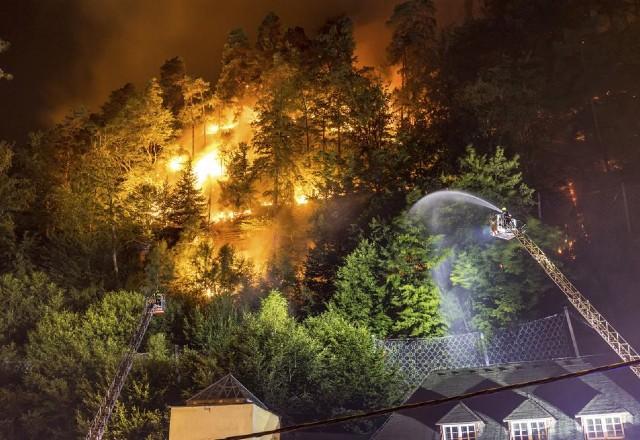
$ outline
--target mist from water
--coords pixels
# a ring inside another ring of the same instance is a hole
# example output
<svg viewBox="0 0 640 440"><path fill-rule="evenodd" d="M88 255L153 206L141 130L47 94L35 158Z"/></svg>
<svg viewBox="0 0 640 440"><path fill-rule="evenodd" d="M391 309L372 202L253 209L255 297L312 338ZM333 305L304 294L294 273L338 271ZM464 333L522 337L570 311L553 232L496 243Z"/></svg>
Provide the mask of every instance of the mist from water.
<svg viewBox="0 0 640 440"><path fill-rule="evenodd" d="M490 210L496 212L501 212L497 206L477 196L461 191L442 190L427 195L415 203L409 211L409 215L423 223L430 235L438 235L443 238L439 242L440 249L450 249L451 253L437 266L431 272L432 278L440 290L442 299L441 306L441 312L450 326L449 333L467 332L472 330L469 326L472 317L469 305L468 292L461 288L452 285L450 275L453 268L456 256L456 250L469 241L481 243L490 240L489 228L483 221L483 212ZM477 218L479 224L473 224Z"/></svg>

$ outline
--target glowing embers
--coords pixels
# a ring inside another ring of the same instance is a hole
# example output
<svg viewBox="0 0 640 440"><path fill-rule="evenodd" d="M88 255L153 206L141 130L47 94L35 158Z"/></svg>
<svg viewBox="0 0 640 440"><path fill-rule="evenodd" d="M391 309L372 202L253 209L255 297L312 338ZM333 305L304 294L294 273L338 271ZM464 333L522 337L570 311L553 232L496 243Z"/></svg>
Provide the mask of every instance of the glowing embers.
<svg viewBox="0 0 640 440"><path fill-rule="evenodd" d="M188 156L184 155L180 155L172 157L168 160L167 165L168 170L172 172L178 172L184 169L189 160Z"/></svg>
<svg viewBox="0 0 640 440"><path fill-rule="evenodd" d="M222 131L223 132L231 130L237 126L239 124L236 122L228 122L224 124L217 124L215 123L207 124L206 131L207 134L215 135Z"/></svg>
<svg viewBox="0 0 640 440"><path fill-rule="evenodd" d="M194 168L194 172L196 176L198 188L202 188L207 183L211 183L210 180L219 180L225 176L225 168L219 155L218 150L213 150L200 157L196 162Z"/></svg>
<svg viewBox="0 0 640 440"><path fill-rule="evenodd" d="M220 211L212 214L210 222L214 223L218 223L228 221L232 221L240 217L244 216L248 216L252 214L251 209L247 209L241 212L227 211Z"/></svg>

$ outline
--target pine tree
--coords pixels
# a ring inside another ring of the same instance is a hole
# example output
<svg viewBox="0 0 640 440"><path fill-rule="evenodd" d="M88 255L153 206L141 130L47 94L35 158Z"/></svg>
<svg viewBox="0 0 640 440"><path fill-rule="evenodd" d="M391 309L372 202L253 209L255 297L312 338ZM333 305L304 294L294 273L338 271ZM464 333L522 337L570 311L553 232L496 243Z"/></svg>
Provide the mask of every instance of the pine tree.
<svg viewBox="0 0 640 440"><path fill-rule="evenodd" d="M347 317L350 322L369 328L375 334L381 336L387 335L392 324L392 319L386 314L386 292L384 286L384 275L383 262L376 245L365 239L361 241L353 252L347 256L344 263L338 270L335 283L336 293L332 300L330 308L337 311Z"/></svg>
<svg viewBox="0 0 640 440"><path fill-rule="evenodd" d="M196 177L193 171L191 162L189 161L185 169L181 174L171 195L169 219L172 224L177 227L184 228L188 226L199 226L204 219L205 200L197 186L196 181Z"/></svg>
<svg viewBox="0 0 640 440"><path fill-rule="evenodd" d="M275 208L292 202L294 194L294 185L299 179L297 160L302 146L302 131L291 115L291 111L295 108L294 96L296 92L290 79L292 74L289 68L284 67L274 74L272 79L274 87L271 94L262 98L256 107L257 116L253 124L254 129L253 144L257 154L254 164L254 168L258 176L266 178L272 188L263 194L271 197Z"/></svg>
<svg viewBox="0 0 640 440"><path fill-rule="evenodd" d="M251 46L247 37L242 29L234 29L229 34L222 53L222 63L221 72L216 87L216 97L224 102L229 102L233 99L240 99L243 95L247 86L258 79L259 75L258 68L258 64L255 52Z"/></svg>
<svg viewBox="0 0 640 440"><path fill-rule="evenodd" d="M440 292L431 279L431 271L438 263L440 259L433 239L425 238L424 231L401 216L392 225L386 225L376 221L372 221L370 238L361 240L357 247L345 260L336 277L336 291L329 308L342 314L350 321L365 326L380 337L395 336L433 336L442 334L445 327L440 311Z"/></svg>
<svg viewBox="0 0 640 440"><path fill-rule="evenodd" d="M424 112L421 107L425 106L428 89L428 81L436 70L435 49L436 24L433 0L409 0L395 6L393 13L388 23L393 28L392 39L387 49L390 64L399 67L402 83L398 92L398 103L402 111L401 120L407 120L413 124L420 118L420 114Z"/></svg>
<svg viewBox="0 0 640 440"><path fill-rule="evenodd" d="M251 205L253 199L254 189L253 187L256 179L255 170L251 165L248 157L250 148L248 144L243 142L238 145L238 148L230 153L226 166L228 180L219 182L221 189L221 194L220 198L222 203L232 207L237 211L247 208Z"/></svg>
<svg viewBox="0 0 640 440"><path fill-rule="evenodd" d="M160 68L160 79L159 83L162 90L163 104L165 108L171 111L175 118L179 116L184 104L183 88L186 75L186 70L184 60L180 57L175 57L166 61Z"/></svg>
<svg viewBox="0 0 640 440"><path fill-rule="evenodd" d="M195 154L195 126L199 123L203 122L205 117L207 108L211 106L210 88L210 84L201 78L193 79L187 76L184 80L182 89L183 91L184 105L179 115L179 117L183 124L191 128L191 159L193 159ZM206 135L206 127L204 127L204 132Z"/></svg>

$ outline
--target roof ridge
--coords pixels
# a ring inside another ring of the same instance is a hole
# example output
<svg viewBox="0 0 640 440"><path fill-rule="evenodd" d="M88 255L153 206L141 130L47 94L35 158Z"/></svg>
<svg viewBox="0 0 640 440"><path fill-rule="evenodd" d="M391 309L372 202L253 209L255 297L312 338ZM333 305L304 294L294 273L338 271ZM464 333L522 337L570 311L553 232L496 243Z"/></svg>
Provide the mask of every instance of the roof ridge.
<svg viewBox="0 0 640 440"><path fill-rule="evenodd" d="M217 401L221 403L228 401L236 401L243 399L256 404L264 409L268 410L267 406L251 392L236 378L230 372L224 376L186 400L187 404L191 403L195 404L199 401L205 402L210 401Z"/></svg>
<svg viewBox="0 0 640 440"><path fill-rule="evenodd" d="M527 417L523 417L519 415L519 412L523 412L527 405L530 405L541 412L548 417L555 419L555 417L540 403L539 403L535 397L527 393L524 400L517 406L505 417L503 421L516 420L522 418L532 418L530 416L535 415L537 419L539 415L531 414Z"/></svg>
<svg viewBox="0 0 640 440"><path fill-rule="evenodd" d="M443 416L438 420L436 424L438 425L442 424L443 425L453 423L462 423L474 421L478 421L485 422L485 420L477 413L469 408L463 401L459 401ZM472 416L473 420L468 420L460 415L461 410L467 413Z"/></svg>

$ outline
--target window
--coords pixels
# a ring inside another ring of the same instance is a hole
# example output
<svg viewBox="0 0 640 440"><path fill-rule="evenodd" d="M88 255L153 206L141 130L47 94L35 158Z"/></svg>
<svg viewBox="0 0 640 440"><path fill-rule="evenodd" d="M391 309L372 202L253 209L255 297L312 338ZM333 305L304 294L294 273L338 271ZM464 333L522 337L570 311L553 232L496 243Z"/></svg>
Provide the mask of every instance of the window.
<svg viewBox="0 0 640 440"><path fill-rule="evenodd" d="M600 415L594 416L584 417L582 422L586 440L624 439L623 418L621 415Z"/></svg>
<svg viewBox="0 0 640 440"><path fill-rule="evenodd" d="M548 425L546 420L525 420L523 421L510 422L511 438L513 440L548 440Z"/></svg>
<svg viewBox="0 0 640 440"><path fill-rule="evenodd" d="M443 433L443 440L476 440L477 436L477 432L475 424L466 424L464 425L446 425L442 427Z"/></svg>

